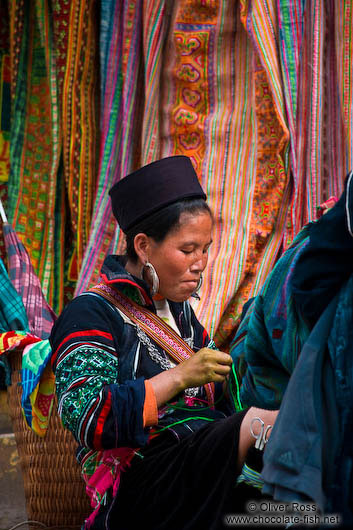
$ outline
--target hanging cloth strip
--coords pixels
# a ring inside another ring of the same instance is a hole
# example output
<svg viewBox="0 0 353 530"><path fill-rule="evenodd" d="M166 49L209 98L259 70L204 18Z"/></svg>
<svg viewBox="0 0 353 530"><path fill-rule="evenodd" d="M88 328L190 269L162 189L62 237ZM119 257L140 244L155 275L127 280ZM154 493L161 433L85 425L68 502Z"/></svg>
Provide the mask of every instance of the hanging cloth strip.
<svg viewBox="0 0 353 530"><path fill-rule="evenodd" d="M142 330L170 355L171 358L178 363L182 362L188 359L195 353L181 337L166 323L151 311L138 305L121 293L104 283L101 283L88 290L94 292L102 296L114 305L127 316L130 320L139 325ZM204 385L209 406L214 409L214 383L211 382Z"/></svg>

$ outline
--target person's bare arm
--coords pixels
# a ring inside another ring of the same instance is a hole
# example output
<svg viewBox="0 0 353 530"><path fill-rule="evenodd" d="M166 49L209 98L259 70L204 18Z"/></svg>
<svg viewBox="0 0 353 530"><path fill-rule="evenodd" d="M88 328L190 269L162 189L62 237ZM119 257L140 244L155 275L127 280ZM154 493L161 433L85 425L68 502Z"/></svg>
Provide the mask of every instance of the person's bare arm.
<svg viewBox="0 0 353 530"><path fill-rule="evenodd" d="M250 426L252 420L256 417L258 417L264 422L265 426L269 425L273 425L277 417L279 411L267 410L254 407L251 407L246 414L243 419L240 430L238 453L238 472L242 469L248 450L249 452L250 447L255 445L256 440L251 433ZM271 429L268 434L271 435Z"/></svg>

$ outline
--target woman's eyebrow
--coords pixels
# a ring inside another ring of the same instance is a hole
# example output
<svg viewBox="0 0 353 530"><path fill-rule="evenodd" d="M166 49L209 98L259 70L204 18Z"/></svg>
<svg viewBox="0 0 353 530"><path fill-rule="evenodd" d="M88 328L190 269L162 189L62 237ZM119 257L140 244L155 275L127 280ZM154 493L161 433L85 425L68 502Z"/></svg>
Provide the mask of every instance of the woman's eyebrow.
<svg viewBox="0 0 353 530"><path fill-rule="evenodd" d="M182 243L185 246L189 246L198 245L199 243L195 241L191 240L190 241L186 241ZM212 239L207 243L205 244L207 245L211 245L213 241Z"/></svg>

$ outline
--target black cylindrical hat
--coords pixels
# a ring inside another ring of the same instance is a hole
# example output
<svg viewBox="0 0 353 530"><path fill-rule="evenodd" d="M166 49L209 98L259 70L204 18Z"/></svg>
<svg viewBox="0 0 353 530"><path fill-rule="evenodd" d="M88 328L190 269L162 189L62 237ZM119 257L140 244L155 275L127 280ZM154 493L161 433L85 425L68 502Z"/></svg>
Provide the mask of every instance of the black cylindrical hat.
<svg viewBox="0 0 353 530"><path fill-rule="evenodd" d="M113 213L121 228L125 232L151 214L168 205L186 198L201 198L206 200L206 196L198 180L196 173L189 157L178 155L158 160L143 167L123 178L109 190Z"/></svg>

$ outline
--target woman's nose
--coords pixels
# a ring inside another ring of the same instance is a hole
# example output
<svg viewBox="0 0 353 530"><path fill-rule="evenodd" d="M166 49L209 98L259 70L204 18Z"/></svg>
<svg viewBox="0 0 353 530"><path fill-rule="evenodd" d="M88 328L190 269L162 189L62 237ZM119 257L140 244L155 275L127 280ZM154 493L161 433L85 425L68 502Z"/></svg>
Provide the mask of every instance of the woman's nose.
<svg viewBox="0 0 353 530"><path fill-rule="evenodd" d="M206 253L205 255L203 255L196 261L191 265L190 270L193 272L202 272L205 268L207 264L207 261L208 257Z"/></svg>

